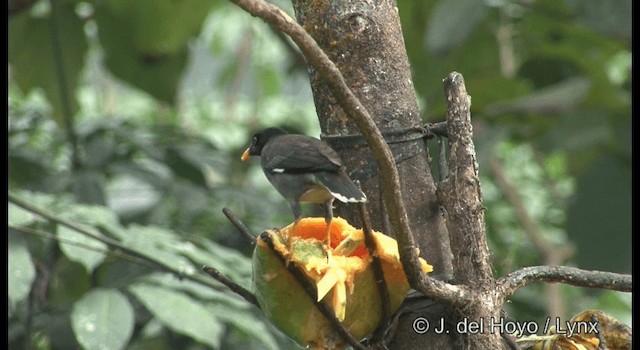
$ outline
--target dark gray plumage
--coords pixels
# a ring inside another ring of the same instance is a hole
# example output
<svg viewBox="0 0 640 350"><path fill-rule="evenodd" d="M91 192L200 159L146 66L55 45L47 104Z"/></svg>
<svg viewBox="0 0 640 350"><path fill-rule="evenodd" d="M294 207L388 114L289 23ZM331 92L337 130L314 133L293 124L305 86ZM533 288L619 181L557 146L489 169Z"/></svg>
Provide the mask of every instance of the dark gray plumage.
<svg viewBox="0 0 640 350"><path fill-rule="evenodd" d="M295 218L295 225L299 222L302 215L300 202L323 204L327 225L327 237L325 241L329 242L330 225L333 217L332 203L335 198L345 203L366 202L366 196L353 182L346 173L345 168L338 154L326 143L318 139L306 135L290 134L279 128L268 128L255 134L250 147L245 150L241 159L246 160L253 156L260 156L262 168L267 178L283 197L288 201Z"/></svg>

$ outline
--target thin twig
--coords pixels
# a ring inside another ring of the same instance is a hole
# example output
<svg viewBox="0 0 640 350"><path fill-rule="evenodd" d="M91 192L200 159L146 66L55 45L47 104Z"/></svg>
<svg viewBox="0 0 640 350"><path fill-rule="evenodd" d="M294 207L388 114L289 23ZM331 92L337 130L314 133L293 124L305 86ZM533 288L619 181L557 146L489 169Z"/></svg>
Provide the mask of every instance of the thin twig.
<svg viewBox="0 0 640 350"><path fill-rule="evenodd" d="M130 248L113 239L101 235L95 231L85 227L77 223L60 217L44 209L35 206L8 192L8 201L30 212L55 223L69 228L79 233L103 243L113 249L117 249L130 256L147 261L149 265L158 270L169 273L216 290L221 290L222 286L213 283L208 279L196 274L189 274L185 275L183 270L177 269L143 253Z"/></svg>
<svg viewBox="0 0 640 350"><path fill-rule="evenodd" d="M256 240L255 236L252 235L249 230L246 226L230 209L225 207L221 210L224 214L237 230L245 238L249 241L251 245L255 245Z"/></svg>
<svg viewBox="0 0 640 350"><path fill-rule="evenodd" d="M229 279L225 276L221 274L218 270L212 267L204 265L201 269L208 274L216 280L221 283L227 287L233 292L244 298L245 300L254 305L260 309L261 308L254 294L247 290L243 287Z"/></svg>
<svg viewBox="0 0 640 350"><path fill-rule="evenodd" d="M329 321L346 342L355 349L360 350L364 350L366 349L349 331L336 317L332 309L326 304L321 301L317 301L317 290L313 284L308 280L303 272L294 264L287 263L284 257L281 256L275 248L272 240L268 232L263 232L260 237L288 271L313 301L318 309Z"/></svg>
<svg viewBox="0 0 640 350"><path fill-rule="evenodd" d="M14 226L9 226L9 228L18 232L35 235L49 239L83 248L84 249L98 252L151 268L155 267L144 259L128 255L118 251L110 251L98 248L85 244L58 237L55 235L26 227ZM241 286L230 280L219 272L218 270L208 266L204 266L203 271L210 275L219 282L227 287L233 292L237 294L256 307L261 308L253 294Z"/></svg>
<svg viewBox="0 0 640 350"><path fill-rule="evenodd" d="M613 290L624 292L632 292L632 275L621 274L609 272L584 270L572 267L560 266L532 266L517 270L501 278L496 281L496 290L505 297L509 296L522 287L533 282L552 282L563 283L581 287L598 288Z"/></svg>
<svg viewBox="0 0 640 350"><path fill-rule="evenodd" d="M150 264L147 260L126 254L118 250L109 250L100 248L60 237L51 233L27 227L9 225L8 228L17 232L33 235L82 248L86 250L92 251L107 255L141 265L154 269L154 265Z"/></svg>
<svg viewBox="0 0 640 350"><path fill-rule="evenodd" d="M102 235L100 233L75 222L60 217L53 213L41 208L39 208L9 193L8 198L10 202L28 211L55 223L71 229L79 233L108 245L109 247L118 249L133 256L145 259L153 263L156 268L162 268L164 264L160 263L155 263L141 253L131 249L128 247L113 239Z"/></svg>

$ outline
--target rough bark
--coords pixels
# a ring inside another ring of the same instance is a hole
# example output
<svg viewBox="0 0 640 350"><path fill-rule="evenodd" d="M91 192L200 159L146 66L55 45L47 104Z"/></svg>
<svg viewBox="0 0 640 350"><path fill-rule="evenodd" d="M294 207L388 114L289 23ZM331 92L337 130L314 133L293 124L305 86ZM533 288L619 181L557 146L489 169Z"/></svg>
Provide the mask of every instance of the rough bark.
<svg viewBox="0 0 640 350"><path fill-rule="evenodd" d="M401 179L402 194L414 237L422 256L435 266L435 274L452 274L449 240L436 196L436 188L429 166L428 149L424 138L420 138L421 123L395 1L309 1L295 0L293 3L297 20L336 64L349 86L368 111L383 134L400 130L408 130L404 135L389 136L387 140L396 161ZM311 66L309 72L316 108L324 139L336 149L348 166L351 177L359 181L369 200L367 204L373 220L373 229L393 235L382 199L383 184L379 179L375 162L369 149L362 138L338 138L334 136L356 135L359 131L340 106L324 81ZM355 207L336 204L336 213L352 222L359 223ZM418 138L410 141L394 143L408 138Z"/></svg>
<svg viewBox="0 0 640 350"><path fill-rule="evenodd" d="M487 286L494 281L490 263L490 254L487 243L485 230L484 209L474 145L470 110L471 105L470 98L466 91L462 75L454 72L445 81L445 95L448 103L447 121L448 125L449 159L450 168L447 178L442 181L438 193L438 197L446 211L448 228L452 242L454 273L454 283L470 286Z"/></svg>
<svg viewBox="0 0 640 350"><path fill-rule="evenodd" d="M421 122L395 1L319 1L293 0L297 20L314 39L337 66L351 89L360 100L384 135L393 134L385 137L395 158L401 181L402 196L416 244L424 258L435 267L434 275L452 275L452 270L449 238L437 199L434 178L430 171L429 156L426 140L420 137ZM341 138L336 136L354 135L360 132L342 108L326 83L311 66L309 72L315 104L324 139L336 149L348 166L351 177L359 181L368 198L367 206L373 220L373 229L393 235L382 196L384 183L380 181L371 151L361 138ZM392 348L403 349L415 348L412 344L439 343L445 350L451 343L451 336L444 335L415 333L411 326L417 316L408 314L399 320ZM356 224L359 220L353 206L344 206L337 204L335 212ZM444 307L435 305L427 311L431 318L443 317L439 313ZM407 131L404 135L398 130Z"/></svg>

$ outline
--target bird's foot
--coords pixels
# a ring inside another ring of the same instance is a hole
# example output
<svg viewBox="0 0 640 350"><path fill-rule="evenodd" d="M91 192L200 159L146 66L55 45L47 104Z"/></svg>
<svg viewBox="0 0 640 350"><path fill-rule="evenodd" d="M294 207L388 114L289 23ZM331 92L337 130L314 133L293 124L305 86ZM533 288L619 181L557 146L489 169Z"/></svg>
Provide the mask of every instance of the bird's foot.
<svg viewBox="0 0 640 350"><path fill-rule="evenodd" d="M296 218L290 230L289 229L290 235L295 235L296 232L299 224L301 220L300 218Z"/></svg>
<svg viewBox="0 0 640 350"><path fill-rule="evenodd" d="M331 224L330 221L327 225L327 230L325 238L323 242L325 243L330 250L331 248Z"/></svg>

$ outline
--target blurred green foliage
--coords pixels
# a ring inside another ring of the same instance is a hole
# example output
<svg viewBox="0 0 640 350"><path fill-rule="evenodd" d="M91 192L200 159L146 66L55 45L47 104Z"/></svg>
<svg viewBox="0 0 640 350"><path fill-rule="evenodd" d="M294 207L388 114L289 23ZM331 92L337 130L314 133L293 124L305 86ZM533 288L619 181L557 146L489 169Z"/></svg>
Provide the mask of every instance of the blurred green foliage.
<svg viewBox="0 0 640 350"><path fill-rule="evenodd" d="M8 101L9 191L33 204L174 266L186 275L200 274L201 265L211 265L245 287L250 287L250 246L221 214L222 207L230 207L255 234L269 227L286 225L292 219L285 203L267 183L256 164L239 163L240 154L255 129L275 124L316 136L319 132L305 68L297 64L294 53L267 25L223 1L42 1L9 17L9 82ZM415 84L426 122L443 120L445 104L441 81L451 70L463 73L473 104L474 129L485 203L488 232L498 276L521 266L543 264L543 257L520 222L488 163L497 161L546 240L552 245L576 248L564 265L627 273L631 272L631 1L553 1L465 0L397 1ZM256 309L234 295L137 264L63 226L48 222L9 204L9 347L42 349L99 348L157 349L248 348L285 349L297 346L274 329ZM598 308L630 324L630 295L563 287L566 317L586 308ZM542 320L547 312L542 284L520 290L507 307L511 317ZM289 3L275 2L292 13Z"/></svg>

